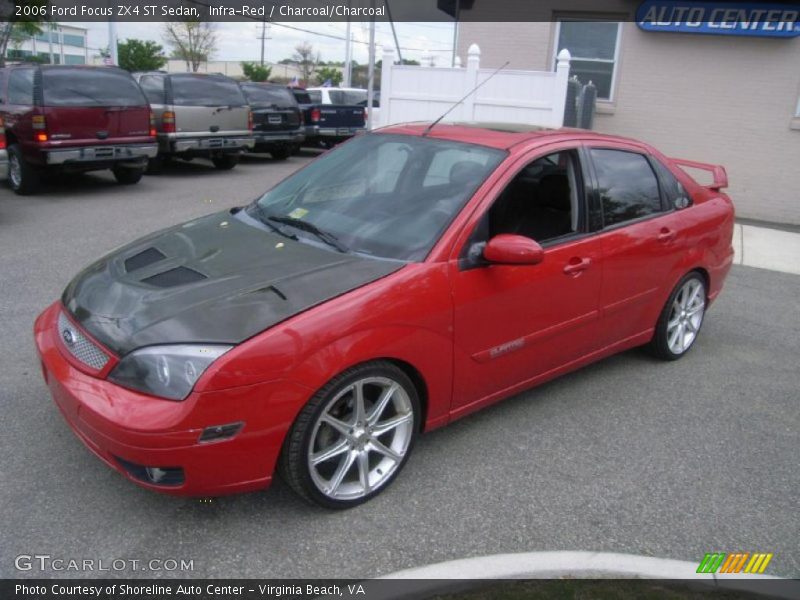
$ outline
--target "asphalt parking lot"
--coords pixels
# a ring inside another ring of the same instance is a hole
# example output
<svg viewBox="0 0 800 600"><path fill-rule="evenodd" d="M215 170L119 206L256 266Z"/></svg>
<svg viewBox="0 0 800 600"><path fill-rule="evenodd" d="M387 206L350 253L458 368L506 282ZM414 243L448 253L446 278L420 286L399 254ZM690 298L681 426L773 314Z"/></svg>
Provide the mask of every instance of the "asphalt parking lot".
<svg viewBox="0 0 800 600"><path fill-rule="evenodd" d="M45 554L64 559L192 559L195 570L180 575L200 577L369 577L440 561L486 554L543 550L597 550L699 561L706 552L774 552L767 574L800 577L800 415L798 365L800 353L800 277L735 266L720 301L710 311L695 349L680 361L663 364L636 350L608 359L422 437L403 473L385 494L348 512L330 512L304 504L280 482L264 492L204 502L163 496L139 489L93 457L69 431L42 382L31 334L34 316L57 297L74 273L97 256L137 236L199 215L243 204L310 159L308 154L282 162L249 156L232 172L220 173L201 161L179 165L130 187L117 186L109 172L51 181L41 195L23 199L0 187L0 319L5 347L0 372L0 405L3 410L0 471L0 576L85 576L93 573L16 571L13 560L20 554ZM120 575L165 576L173 573L123 571Z"/></svg>

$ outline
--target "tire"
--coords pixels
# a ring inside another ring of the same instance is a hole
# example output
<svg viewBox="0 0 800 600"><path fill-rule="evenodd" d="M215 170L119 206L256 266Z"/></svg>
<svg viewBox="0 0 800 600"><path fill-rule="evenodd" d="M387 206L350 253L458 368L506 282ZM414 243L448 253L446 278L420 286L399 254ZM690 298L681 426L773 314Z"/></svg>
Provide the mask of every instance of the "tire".
<svg viewBox="0 0 800 600"><path fill-rule="evenodd" d="M238 163L240 158L238 155L228 154L221 154L223 155L213 156L211 159L215 167L219 170L230 170L234 168Z"/></svg>
<svg viewBox="0 0 800 600"><path fill-rule="evenodd" d="M279 463L279 473L295 492L308 501L330 509L347 509L367 501L386 489L402 469L411 452L419 430L421 411L417 390L409 378L401 369L386 361L376 361L351 368L334 378L315 394L299 414L285 440ZM356 409L357 389L361 389L363 416L359 420ZM318 460L312 467L312 457Z"/></svg>
<svg viewBox="0 0 800 600"><path fill-rule="evenodd" d="M148 159L147 165L145 171L148 174L159 174L163 172L164 168L169 162L169 158L165 156L161 155L157 155L156 157Z"/></svg>
<svg viewBox="0 0 800 600"><path fill-rule="evenodd" d="M292 147L288 145L284 145L274 149L270 151L272 157L277 160L286 160L291 156L292 152Z"/></svg>
<svg viewBox="0 0 800 600"><path fill-rule="evenodd" d="M649 349L656 357L666 360L676 360L682 357L691 349L699 334L704 318L707 301L706 281L699 272L691 272L684 276L678 283L670 295L659 317Z"/></svg>
<svg viewBox="0 0 800 600"><path fill-rule="evenodd" d="M145 169L141 168L114 167L112 170L114 176L119 184L130 185L138 183L141 179L143 177Z"/></svg>
<svg viewBox="0 0 800 600"><path fill-rule="evenodd" d="M8 147L8 180L11 188L17 195L29 195L35 193L39 189L41 181L41 173L26 161L18 144L13 144Z"/></svg>

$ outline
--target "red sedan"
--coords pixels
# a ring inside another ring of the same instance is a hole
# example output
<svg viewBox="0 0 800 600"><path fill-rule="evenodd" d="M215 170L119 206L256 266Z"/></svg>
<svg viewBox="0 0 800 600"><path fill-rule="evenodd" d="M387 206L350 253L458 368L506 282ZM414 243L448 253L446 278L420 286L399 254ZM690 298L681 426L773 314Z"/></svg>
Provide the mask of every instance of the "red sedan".
<svg viewBox="0 0 800 600"><path fill-rule="evenodd" d="M618 352L645 344L665 360L679 359L694 345L707 309L720 292L732 262L733 205L721 189L728 183L722 167L671 159L644 143L585 131L457 125L405 125L360 136L313 161L249 205L170 227L114 251L83 270L36 322L35 334L46 382L71 428L93 453L137 484L155 490L182 495L218 495L267 487L277 469L300 496L330 508L344 508L366 501L387 487L408 459L417 435L538 384ZM681 166L709 171L712 183L700 186Z"/></svg>

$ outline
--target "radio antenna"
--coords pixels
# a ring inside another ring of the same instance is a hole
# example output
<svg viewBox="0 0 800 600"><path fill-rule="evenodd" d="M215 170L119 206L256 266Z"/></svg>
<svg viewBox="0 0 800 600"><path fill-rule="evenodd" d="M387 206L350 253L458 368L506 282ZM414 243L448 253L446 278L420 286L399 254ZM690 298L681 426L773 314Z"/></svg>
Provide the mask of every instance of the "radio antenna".
<svg viewBox="0 0 800 600"><path fill-rule="evenodd" d="M459 105L482 86L508 65L511 61L507 61L485 79L471 89L468 93L455 103L446 111L428 126L421 135L424 137L446 116L455 108Z"/></svg>

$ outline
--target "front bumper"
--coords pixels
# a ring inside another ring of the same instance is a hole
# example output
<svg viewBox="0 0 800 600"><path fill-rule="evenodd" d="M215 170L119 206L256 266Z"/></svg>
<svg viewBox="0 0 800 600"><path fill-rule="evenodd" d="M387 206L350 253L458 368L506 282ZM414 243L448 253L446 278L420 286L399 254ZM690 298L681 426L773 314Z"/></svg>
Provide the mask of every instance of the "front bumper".
<svg viewBox="0 0 800 600"><path fill-rule="evenodd" d="M153 144L136 144L89 146L54 150L44 150L46 165L58 165L80 163L96 163L109 162L144 161L157 155L159 145Z"/></svg>
<svg viewBox="0 0 800 600"><path fill-rule="evenodd" d="M8 176L8 160L7 151L3 149L4 150L0 150L0 181L5 180Z"/></svg>
<svg viewBox="0 0 800 600"><path fill-rule="evenodd" d="M206 153L218 151L229 152L243 151L254 147L255 141L252 136L232 137L221 137L176 138L168 140L169 150L176 153Z"/></svg>
<svg viewBox="0 0 800 600"><path fill-rule="evenodd" d="M191 496L212 496L260 489L269 486L285 434L293 419L293 413L284 413L287 397L304 402L308 392L287 382L274 382L202 393L194 392L183 402L164 400L126 389L83 371L70 360L57 333L56 322L63 305L56 301L38 317L34 328L35 340L45 381L55 402L72 430L88 449L108 465L140 486L169 494ZM147 481L131 466L182 469L183 481L176 485L158 485ZM246 424L236 436L225 440L199 443L199 437L204 428L242 421Z"/></svg>

